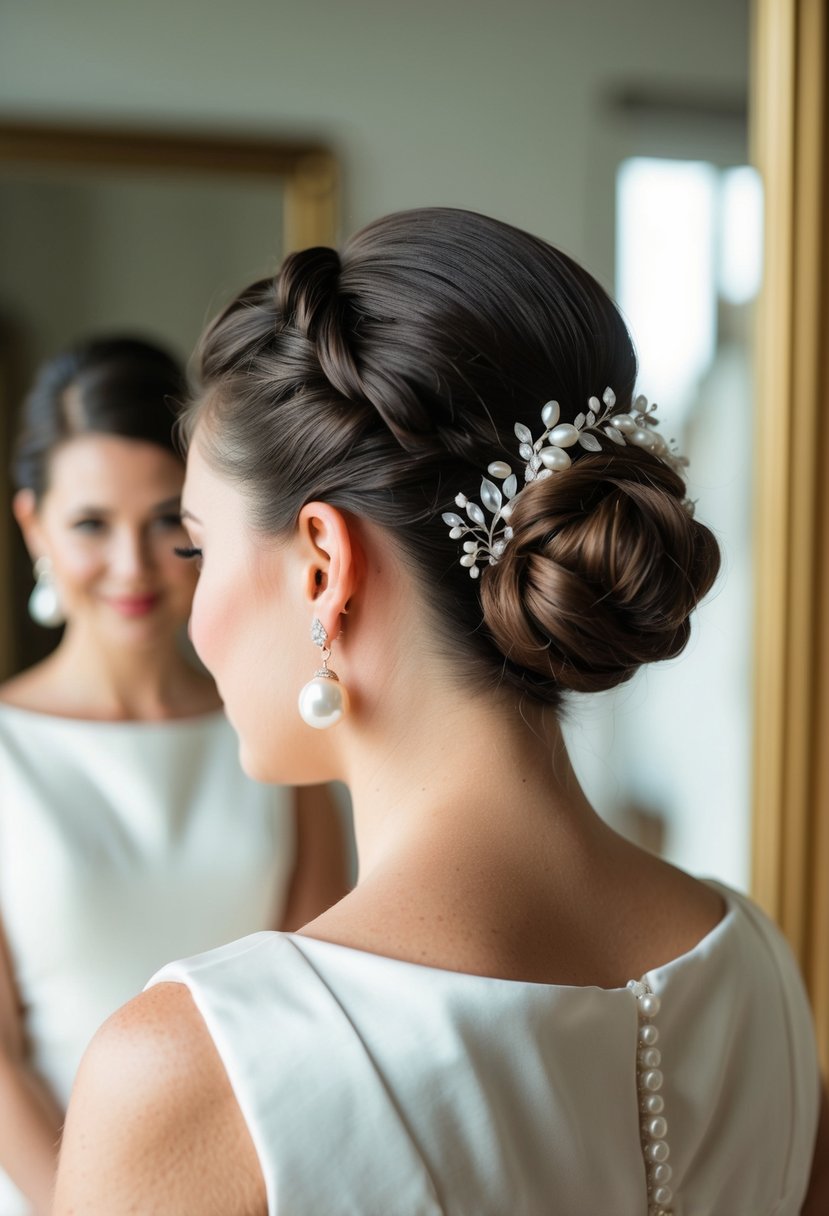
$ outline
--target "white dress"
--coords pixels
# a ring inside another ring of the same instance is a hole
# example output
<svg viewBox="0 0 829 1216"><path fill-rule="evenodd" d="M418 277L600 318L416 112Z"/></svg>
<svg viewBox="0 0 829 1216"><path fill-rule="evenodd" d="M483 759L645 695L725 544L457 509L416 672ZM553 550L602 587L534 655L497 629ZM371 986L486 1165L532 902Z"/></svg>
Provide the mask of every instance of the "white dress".
<svg viewBox="0 0 829 1216"><path fill-rule="evenodd" d="M171 957L205 950L277 923L295 861L295 822L292 797L284 788L260 785L246 777L239 766L237 738L222 712L162 723L81 721L49 716L0 705L0 913L23 1006L33 1065L65 1107L81 1056L96 1028L116 1009L142 989L149 975ZM29 1210L18 1190L0 1172L0 1216L16 1216Z"/></svg>
<svg viewBox="0 0 829 1216"><path fill-rule="evenodd" d="M258 1152L272 1216L644 1216L661 1211L678 1216L796 1216L806 1190L815 1138L819 1095L818 1065L809 1009L792 957L778 931L747 899L720 887L728 906L725 918L694 950L646 974L639 988L566 987L486 978L425 967L291 934L261 933L190 960L170 964L151 980L186 983L212 1035Z"/></svg>

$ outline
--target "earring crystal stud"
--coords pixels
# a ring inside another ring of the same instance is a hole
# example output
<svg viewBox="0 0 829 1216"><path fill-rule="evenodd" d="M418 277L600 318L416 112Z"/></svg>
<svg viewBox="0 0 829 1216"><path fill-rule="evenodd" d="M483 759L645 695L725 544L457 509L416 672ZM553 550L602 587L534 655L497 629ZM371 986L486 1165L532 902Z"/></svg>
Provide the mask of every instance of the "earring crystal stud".
<svg viewBox="0 0 829 1216"><path fill-rule="evenodd" d="M31 618L38 624L47 628L57 628L65 622L65 617L61 607L52 572L52 563L48 557L42 556L35 561L33 571L35 579L35 585L28 600L28 610Z"/></svg>
<svg viewBox="0 0 829 1216"><path fill-rule="evenodd" d="M335 672L327 667L331 653L327 631L318 618L314 618L311 628L311 639L321 648L322 666L300 692L298 700L299 713L305 723L316 729L325 729L337 724L348 711L349 699L347 690Z"/></svg>

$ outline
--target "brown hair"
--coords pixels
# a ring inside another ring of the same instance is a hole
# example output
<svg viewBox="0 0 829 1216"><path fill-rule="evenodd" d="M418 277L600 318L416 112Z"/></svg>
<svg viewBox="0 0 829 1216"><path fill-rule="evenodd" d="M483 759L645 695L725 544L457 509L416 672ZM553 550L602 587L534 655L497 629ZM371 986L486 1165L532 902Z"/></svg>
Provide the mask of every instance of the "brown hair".
<svg viewBox="0 0 829 1216"><path fill-rule="evenodd" d="M459 564L459 547L440 518L460 491L476 497L482 473L495 458L515 462L515 421L536 425L542 404L553 396L560 402L562 421L573 420L591 396L613 387L619 413L630 407L637 366L630 336L613 302L595 280L567 256L535 237L482 215L451 209L426 209L390 215L361 230L342 250L316 248L288 256L275 278L255 283L236 298L205 333L200 350L201 393L185 420L188 435L203 418L199 441L216 469L240 485L250 504L254 525L273 535L290 531L306 501L323 500L382 526L416 573L446 650L465 680L513 686L558 707L563 690L602 690L624 681L644 662L676 656L689 638L688 615L716 577L720 557L712 534L692 517L681 478L649 451L603 441L603 451L580 453L569 471L529 485L514 504L513 538L500 562L474 582Z"/></svg>
<svg viewBox="0 0 829 1216"><path fill-rule="evenodd" d="M41 365L31 389L22 406L14 450L12 470L17 487L31 489L39 499L47 489L51 457L62 443L81 434L100 433L152 443L180 457L175 436L176 414L187 395L186 373L174 357L161 347L140 339L121 335L94 337L59 353Z"/></svg>

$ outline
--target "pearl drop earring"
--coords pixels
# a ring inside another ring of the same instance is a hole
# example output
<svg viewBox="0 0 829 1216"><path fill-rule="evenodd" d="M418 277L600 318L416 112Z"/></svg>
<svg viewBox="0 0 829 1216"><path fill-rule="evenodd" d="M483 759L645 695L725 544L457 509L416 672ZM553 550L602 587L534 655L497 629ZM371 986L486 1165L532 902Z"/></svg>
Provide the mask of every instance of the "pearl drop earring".
<svg viewBox="0 0 829 1216"><path fill-rule="evenodd" d="M314 643L321 648L322 658L322 667L317 670L314 676L300 691L298 705L300 715L307 725L316 729L325 729L335 725L348 712L349 704L348 692L334 671L329 669L328 662L331 655L327 632L319 619L314 618L311 629L311 637Z"/></svg>
<svg viewBox="0 0 829 1216"><path fill-rule="evenodd" d="M56 628L65 623L65 616L62 610L52 571L52 562L47 556L41 556L35 561L33 573L36 581L28 602L28 610L31 617L37 624L49 628Z"/></svg>

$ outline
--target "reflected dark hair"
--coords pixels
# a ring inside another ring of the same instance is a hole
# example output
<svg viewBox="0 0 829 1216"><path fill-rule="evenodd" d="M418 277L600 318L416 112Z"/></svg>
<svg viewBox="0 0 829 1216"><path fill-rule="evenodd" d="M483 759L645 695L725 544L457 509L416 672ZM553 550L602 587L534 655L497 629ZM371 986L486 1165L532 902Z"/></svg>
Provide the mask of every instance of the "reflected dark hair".
<svg viewBox="0 0 829 1216"><path fill-rule="evenodd" d="M337 251L319 247L288 256L275 278L255 283L240 294L204 334L199 356L202 391L183 419L186 437L199 425L199 446L218 472L241 486L255 527L276 535L292 530L304 503L319 499L384 527L416 575L447 658L468 684L511 686L557 708L565 690L598 691L627 680L641 663L678 655L689 637L688 615L716 577L720 556L711 532L692 518L682 479L649 451L603 440L601 453L580 451L571 470L529 485L513 507L513 538L500 562L471 580L441 518L459 491L477 497L483 472L495 458L515 463L515 421L536 425L544 401L558 399L562 421L570 421L609 385L616 392L616 413L630 409L637 363L627 328L610 298L586 270L540 239L479 214L449 209L427 209L391 215L368 226Z"/></svg>
<svg viewBox="0 0 829 1216"><path fill-rule="evenodd" d="M188 391L185 374L177 359L160 347L134 337L101 337L78 344L43 363L23 403L13 452L12 475L17 487L31 489L39 499L48 487L50 458L62 443L80 434L99 433L152 443L181 458L175 439L175 420Z"/></svg>

